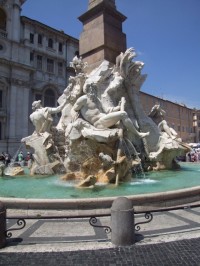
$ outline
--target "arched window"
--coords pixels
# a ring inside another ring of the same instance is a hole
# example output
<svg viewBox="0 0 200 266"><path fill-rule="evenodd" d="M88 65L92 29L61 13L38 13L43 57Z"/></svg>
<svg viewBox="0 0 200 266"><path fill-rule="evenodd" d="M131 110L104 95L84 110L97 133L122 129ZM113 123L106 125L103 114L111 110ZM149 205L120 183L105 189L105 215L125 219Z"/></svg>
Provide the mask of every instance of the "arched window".
<svg viewBox="0 0 200 266"><path fill-rule="evenodd" d="M54 91L51 89L47 89L44 93L44 106L47 107L55 107L55 97L56 99Z"/></svg>
<svg viewBox="0 0 200 266"><path fill-rule="evenodd" d="M3 9L0 8L0 30L6 31L6 14Z"/></svg>

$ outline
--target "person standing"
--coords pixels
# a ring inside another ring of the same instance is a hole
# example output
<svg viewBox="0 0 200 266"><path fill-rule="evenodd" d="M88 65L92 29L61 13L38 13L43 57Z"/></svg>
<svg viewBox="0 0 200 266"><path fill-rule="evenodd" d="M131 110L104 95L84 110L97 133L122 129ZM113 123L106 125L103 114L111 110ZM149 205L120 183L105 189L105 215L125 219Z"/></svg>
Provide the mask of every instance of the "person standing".
<svg viewBox="0 0 200 266"><path fill-rule="evenodd" d="M23 157L23 152L21 151L18 155L18 162L19 162L21 166L23 166L24 156Z"/></svg>

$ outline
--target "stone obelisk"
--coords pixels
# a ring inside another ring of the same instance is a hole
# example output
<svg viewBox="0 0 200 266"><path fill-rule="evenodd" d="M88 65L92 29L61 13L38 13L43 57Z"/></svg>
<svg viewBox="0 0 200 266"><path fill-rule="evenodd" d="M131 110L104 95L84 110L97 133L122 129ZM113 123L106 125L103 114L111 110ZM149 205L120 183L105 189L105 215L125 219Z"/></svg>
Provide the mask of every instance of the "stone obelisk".
<svg viewBox="0 0 200 266"><path fill-rule="evenodd" d="M80 54L85 62L87 62L90 67L87 72L89 72L93 69L101 64L103 60L107 60L115 65L115 60L118 55L126 50L126 36L122 30L122 23L127 19L124 15L117 11L115 3L115 0L89 0L88 11L79 17L79 19L83 24L83 30L80 36L79 46L79 50Z"/></svg>

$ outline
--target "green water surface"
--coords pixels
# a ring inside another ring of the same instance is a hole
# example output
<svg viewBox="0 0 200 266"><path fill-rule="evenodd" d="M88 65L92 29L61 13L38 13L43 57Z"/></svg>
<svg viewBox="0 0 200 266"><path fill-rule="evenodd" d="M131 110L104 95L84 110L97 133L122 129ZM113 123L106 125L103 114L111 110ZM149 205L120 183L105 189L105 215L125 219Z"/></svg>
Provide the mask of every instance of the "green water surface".
<svg viewBox="0 0 200 266"><path fill-rule="evenodd" d="M150 172L132 179L131 182L121 184L117 187L111 185L97 184L93 189L85 188L87 189L74 188L75 183L62 181L60 180L60 176L29 176L29 175L13 177L8 176L0 177L0 197L26 198L47 199L59 199L82 198L110 197L117 196L124 196L158 192L175 190L197 186L200 186L200 163L181 163L181 170L168 171Z"/></svg>

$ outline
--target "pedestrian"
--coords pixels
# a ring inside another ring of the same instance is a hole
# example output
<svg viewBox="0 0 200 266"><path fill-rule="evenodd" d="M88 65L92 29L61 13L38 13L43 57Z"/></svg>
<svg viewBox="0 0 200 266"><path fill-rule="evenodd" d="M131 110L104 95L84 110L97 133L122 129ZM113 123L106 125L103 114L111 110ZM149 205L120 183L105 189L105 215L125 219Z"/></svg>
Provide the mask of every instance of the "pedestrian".
<svg viewBox="0 0 200 266"><path fill-rule="evenodd" d="M0 162L4 164L5 164L5 157L3 151L0 155Z"/></svg>
<svg viewBox="0 0 200 266"><path fill-rule="evenodd" d="M25 158L26 164L28 167L30 169L32 165L33 159L32 154L29 152L27 152L27 154Z"/></svg>
<svg viewBox="0 0 200 266"><path fill-rule="evenodd" d="M4 153L5 161L6 168L10 163L11 161L11 155L8 153Z"/></svg>
<svg viewBox="0 0 200 266"><path fill-rule="evenodd" d="M23 166L24 160L23 152L21 151L18 155L18 161L21 166Z"/></svg>
<svg viewBox="0 0 200 266"><path fill-rule="evenodd" d="M27 152L27 154L25 158L25 159L27 162L32 159L30 158L32 157L30 152Z"/></svg>

